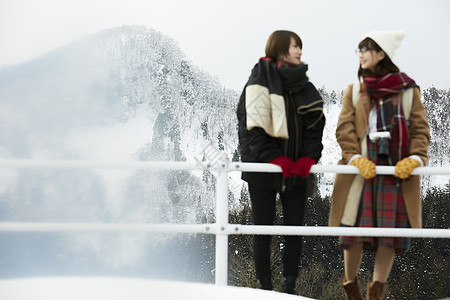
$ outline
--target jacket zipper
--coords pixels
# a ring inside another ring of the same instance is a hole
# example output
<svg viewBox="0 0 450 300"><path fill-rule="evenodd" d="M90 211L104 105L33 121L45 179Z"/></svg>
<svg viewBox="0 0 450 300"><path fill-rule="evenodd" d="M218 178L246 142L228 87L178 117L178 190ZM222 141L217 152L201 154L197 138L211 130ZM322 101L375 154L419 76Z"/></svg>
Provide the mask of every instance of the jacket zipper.
<svg viewBox="0 0 450 300"><path fill-rule="evenodd" d="M298 159L297 154L298 156L299 141L298 122L297 116L295 108L295 103L292 97L292 92L290 92L290 97L289 97L294 109L294 118L295 134L295 138L294 157L294 162L297 162ZM296 176L294 176L293 180L293 184L297 183L296 182Z"/></svg>
<svg viewBox="0 0 450 300"><path fill-rule="evenodd" d="M282 179L281 192L284 192L286 189L286 179L283 175ZM288 140L285 140L284 143L284 156L287 157L288 147ZM285 107L286 113L286 119L288 119L289 113L289 101L286 101L286 109Z"/></svg>

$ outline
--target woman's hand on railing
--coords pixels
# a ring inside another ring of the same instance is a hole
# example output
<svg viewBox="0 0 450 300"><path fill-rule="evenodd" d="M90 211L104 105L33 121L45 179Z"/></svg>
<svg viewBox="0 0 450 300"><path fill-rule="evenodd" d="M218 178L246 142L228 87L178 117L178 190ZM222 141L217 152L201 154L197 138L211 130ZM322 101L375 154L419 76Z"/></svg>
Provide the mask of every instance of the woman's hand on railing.
<svg viewBox="0 0 450 300"><path fill-rule="evenodd" d="M284 156L280 156L269 162L271 163L280 166L282 170L283 177L294 177L296 174L296 164L289 158Z"/></svg>
<svg viewBox="0 0 450 300"><path fill-rule="evenodd" d="M376 175L376 167L375 163L374 163L368 159L363 157L358 157L351 162L351 165L355 166L359 169L361 176L365 178L366 179L371 179L375 177Z"/></svg>
<svg viewBox="0 0 450 300"><path fill-rule="evenodd" d="M302 177L306 177L309 175L312 165L316 164L317 162L313 159L309 157L301 157L296 163L296 174Z"/></svg>
<svg viewBox="0 0 450 300"><path fill-rule="evenodd" d="M401 160L395 165L395 172L394 176L399 178L401 179L405 179L409 178L411 174L414 169L421 166L421 164L418 160L411 158L405 158Z"/></svg>

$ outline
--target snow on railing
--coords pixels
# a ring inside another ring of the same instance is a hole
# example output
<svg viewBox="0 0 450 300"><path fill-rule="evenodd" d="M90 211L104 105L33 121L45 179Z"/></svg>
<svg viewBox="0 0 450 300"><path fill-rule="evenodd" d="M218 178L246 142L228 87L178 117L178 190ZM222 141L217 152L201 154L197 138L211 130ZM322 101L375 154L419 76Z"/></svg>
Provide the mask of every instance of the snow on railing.
<svg viewBox="0 0 450 300"><path fill-rule="evenodd" d="M207 164L200 162L178 162L134 161L121 162L113 161L46 160L45 160L0 159L0 168L34 168L57 169L140 169L163 170L208 170L215 173L217 177L216 212L216 223L210 224L162 224L78 223L50 223L0 222L0 232L76 232L91 231L108 232L127 231L193 233L216 234L215 269L215 282L219 285L227 285L228 265L228 235L235 234L251 234L332 236L348 235L357 236L382 236L434 238L450 238L450 229L423 229L375 228L331 227L321 226L263 226L232 224L228 223L228 198L229 172L281 172L281 167L272 164L219 161L213 164ZM310 173L333 173L358 174L359 170L355 166L335 165L331 166L319 165L313 165ZM413 171L412 175L450 175L450 168L440 167L419 167ZM376 166L376 174L389 175L394 174L394 166Z"/></svg>

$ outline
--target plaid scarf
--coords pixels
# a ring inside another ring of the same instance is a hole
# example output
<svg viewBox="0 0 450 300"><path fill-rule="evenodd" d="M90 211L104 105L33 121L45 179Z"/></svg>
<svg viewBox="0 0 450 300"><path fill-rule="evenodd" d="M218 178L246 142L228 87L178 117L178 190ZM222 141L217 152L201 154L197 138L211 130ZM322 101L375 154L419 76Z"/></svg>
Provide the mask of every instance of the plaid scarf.
<svg viewBox="0 0 450 300"><path fill-rule="evenodd" d="M404 115L401 96L403 91L417 86L414 80L407 76L405 73L400 72L398 73L389 73L383 77L367 76L363 78L367 92L371 99L376 100L377 118L377 131L389 131L391 135L390 146L390 159L393 165L397 162L405 157L409 155L409 143L407 133L407 125Z"/></svg>
<svg viewBox="0 0 450 300"><path fill-rule="evenodd" d="M379 99L380 98L384 98L391 95L399 93L409 88L415 87L417 86L414 80L409 77L403 72L397 73L389 73L383 77L371 76L367 76L363 78L365 84L367 92L371 98Z"/></svg>
<svg viewBox="0 0 450 300"><path fill-rule="evenodd" d="M392 164L394 165L399 161L409 155L409 143L407 133L407 126L403 111L402 100L398 95L394 95L392 98L378 99L376 100L377 120L377 131L389 131L391 135L389 156Z"/></svg>

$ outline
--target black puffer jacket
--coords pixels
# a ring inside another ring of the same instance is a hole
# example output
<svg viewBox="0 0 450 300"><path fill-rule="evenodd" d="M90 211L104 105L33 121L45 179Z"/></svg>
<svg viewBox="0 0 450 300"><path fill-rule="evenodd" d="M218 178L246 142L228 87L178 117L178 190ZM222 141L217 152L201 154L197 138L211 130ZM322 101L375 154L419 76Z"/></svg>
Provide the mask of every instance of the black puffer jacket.
<svg viewBox="0 0 450 300"><path fill-rule="evenodd" d="M323 102L320 95L313 85L306 76L307 65L289 68L282 66L276 66L275 62L260 61L253 70L249 80L240 98L237 110L239 129L239 148L242 162L260 162L267 163L280 156L290 157L295 163L299 158L308 156L317 161L320 159L323 146L321 142L325 123L325 118L323 114ZM274 67L282 84L282 92L284 98L287 120L289 139L271 137L260 126L247 131L246 92L247 85L255 84L255 77L261 77L261 64L273 64L269 67ZM305 185L307 180L299 176L292 178L283 178L282 173L267 173L243 172L242 179L257 186L282 190L289 189L294 185ZM311 111L299 109L299 108L309 107L311 103L316 103Z"/></svg>

